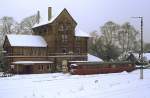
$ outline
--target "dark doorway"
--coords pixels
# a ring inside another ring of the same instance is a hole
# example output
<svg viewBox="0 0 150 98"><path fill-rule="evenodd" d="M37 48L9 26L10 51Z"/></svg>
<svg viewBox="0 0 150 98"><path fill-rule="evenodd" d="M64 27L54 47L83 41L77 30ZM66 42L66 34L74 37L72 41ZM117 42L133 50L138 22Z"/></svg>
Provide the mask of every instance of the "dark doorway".
<svg viewBox="0 0 150 98"><path fill-rule="evenodd" d="M24 67L24 72L22 73L27 74L31 74L32 72L32 66L31 65L27 65L25 66Z"/></svg>

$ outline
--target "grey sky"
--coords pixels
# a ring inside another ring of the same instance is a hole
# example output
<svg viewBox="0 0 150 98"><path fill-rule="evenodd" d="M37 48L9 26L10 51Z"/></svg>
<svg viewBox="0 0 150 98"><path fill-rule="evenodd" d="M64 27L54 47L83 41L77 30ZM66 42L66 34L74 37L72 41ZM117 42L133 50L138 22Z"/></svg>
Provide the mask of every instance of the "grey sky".
<svg viewBox="0 0 150 98"><path fill-rule="evenodd" d="M148 42L150 42L150 37L149 39L150 33L149 34L150 29L149 27L150 17L149 11L150 7L150 0L0 0L1 7L0 8L0 18L3 16L10 16L14 17L15 20L19 21L24 18L33 14L36 13L37 10L40 10L42 16L45 16L43 20L46 19L47 19L47 7L49 6L53 7L54 13L63 8L67 8L71 14L75 19L77 22L79 27L85 31L88 32L92 32L90 31L96 30L106 22L110 20L111 20L117 23L121 24L127 21L134 25L138 30L140 26L140 20L136 19L132 19L129 17L136 16L143 16L144 18L144 40Z"/></svg>

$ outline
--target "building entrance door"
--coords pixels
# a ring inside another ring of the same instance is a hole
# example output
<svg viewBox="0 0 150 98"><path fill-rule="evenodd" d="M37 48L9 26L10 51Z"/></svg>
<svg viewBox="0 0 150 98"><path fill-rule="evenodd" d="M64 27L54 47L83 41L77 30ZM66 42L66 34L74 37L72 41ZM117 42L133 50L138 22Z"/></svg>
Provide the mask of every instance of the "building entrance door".
<svg viewBox="0 0 150 98"><path fill-rule="evenodd" d="M32 66L30 65L26 65L24 68L24 73L27 74L31 74L32 72Z"/></svg>

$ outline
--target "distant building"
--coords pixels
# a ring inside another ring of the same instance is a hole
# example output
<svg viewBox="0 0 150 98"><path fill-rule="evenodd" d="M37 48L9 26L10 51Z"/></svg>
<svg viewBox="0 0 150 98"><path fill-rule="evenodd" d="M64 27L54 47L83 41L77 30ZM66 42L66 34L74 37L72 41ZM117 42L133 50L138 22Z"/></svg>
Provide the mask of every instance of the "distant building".
<svg viewBox="0 0 150 98"><path fill-rule="evenodd" d="M37 22L39 22L32 28L34 33L34 35L7 35L3 46L4 50L7 51L7 61L8 65L14 65L14 67L13 72L18 73L38 73L53 72L61 70L61 68L63 61L88 61L88 49L87 51L88 46L87 46L89 35L86 33L78 29L78 31L76 28L77 24L76 22L66 9L63 9L58 15L54 16L52 16L51 7L49 7L48 10L48 21L44 22L40 22L38 18Z"/></svg>

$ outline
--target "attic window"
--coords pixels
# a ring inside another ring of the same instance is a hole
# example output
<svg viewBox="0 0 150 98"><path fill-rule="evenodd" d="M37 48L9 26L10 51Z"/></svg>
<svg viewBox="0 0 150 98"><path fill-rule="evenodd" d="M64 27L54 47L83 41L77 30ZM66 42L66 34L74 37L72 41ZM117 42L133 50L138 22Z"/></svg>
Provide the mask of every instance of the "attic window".
<svg viewBox="0 0 150 98"><path fill-rule="evenodd" d="M71 25L66 23L61 24L59 25L59 29L57 30L62 31L70 30L71 29Z"/></svg>
<svg viewBox="0 0 150 98"><path fill-rule="evenodd" d="M62 23L59 27L59 31L64 31L64 25Z"/></svg>

